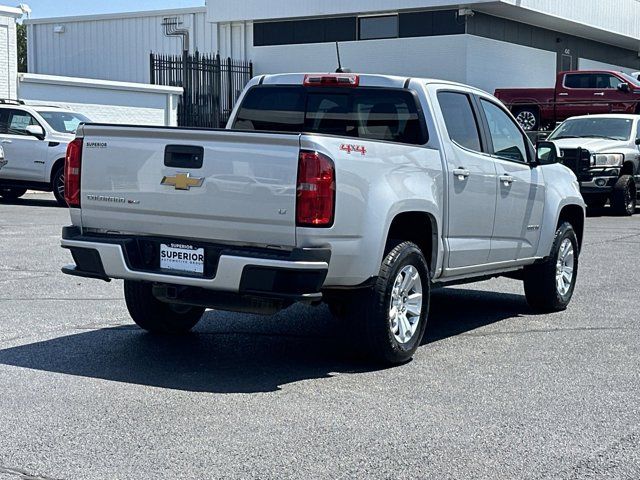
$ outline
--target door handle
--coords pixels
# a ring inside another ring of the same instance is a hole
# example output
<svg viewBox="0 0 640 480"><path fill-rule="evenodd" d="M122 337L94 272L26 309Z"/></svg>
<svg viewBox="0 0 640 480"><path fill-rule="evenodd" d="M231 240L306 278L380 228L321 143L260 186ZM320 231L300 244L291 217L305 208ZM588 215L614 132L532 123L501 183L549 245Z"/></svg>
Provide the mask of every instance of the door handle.
<svg viewBox="0 0 640 480"><path fill-rule="evenodd" d="M3 144L11 144L12 142L12 140L1 140L0 143Z"/></svg>
<svg viewBox="0 0 640 480"><path fill-rule="evenodd" d="M470 171L466 169L462 168L456 168L458 169L454 169L452 173L459 179L457 180L463 181L470 176Z"/></svg>
<svg viewBox="0 0 640 480"><path fill-rule="evenodd" d="M568 93L564 92L565 93L559 93L558 96L568 96Z"/></svg>
<svg viewBox="0 0 640 480"><path fill-rule="evenodd" d="M598 92L594 93L594 96L603 96L605 95L604 92Z"/></svg>
<svg viewBox="0 0 640 480"><path fill-rule="evenodd" d="M499 178L499 179L505 186L509 186L514 182L514 178L512 176L506 175L501 175Z"/></svg>

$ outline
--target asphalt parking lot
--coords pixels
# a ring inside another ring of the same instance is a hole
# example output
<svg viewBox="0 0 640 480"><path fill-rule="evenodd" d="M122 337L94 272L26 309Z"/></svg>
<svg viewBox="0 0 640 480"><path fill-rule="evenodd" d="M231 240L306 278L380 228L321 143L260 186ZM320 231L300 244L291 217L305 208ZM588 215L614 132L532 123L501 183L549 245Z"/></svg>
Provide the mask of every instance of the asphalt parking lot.
<svg viewBox="0 0 640 480"><path fill-rule="evenodd" d="M406 478L453 479L640 479L640 274L640 214L633 218L589 217L577 288L571 308L557 315L535 315L526 305L520 283L505 278L435 292L426 341L410 364L391 369L377 370L352 362L340 339L342 330L325 308L295 307L271 318L209 311L192 336L176 339L157 339L132 326L125 308L120 284L64 277L58 268L72 259L59 245L60 228L68 222L68 212L55 206L52 195L31 194L12 205L0 203L0 480L9 479Z"/></svg>

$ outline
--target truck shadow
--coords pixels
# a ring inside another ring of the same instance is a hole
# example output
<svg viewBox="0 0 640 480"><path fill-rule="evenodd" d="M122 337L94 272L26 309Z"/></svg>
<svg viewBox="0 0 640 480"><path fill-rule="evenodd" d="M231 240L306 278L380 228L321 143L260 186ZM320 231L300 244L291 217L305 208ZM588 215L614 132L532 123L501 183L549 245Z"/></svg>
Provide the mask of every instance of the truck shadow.
<svg viewBox="0 0 640 480"><path fill-rule="evenodd" d="M34 199L26 197L13 200L9 200L0 198L0 205L10 205L20 207L39 207L64 208L57 204L56 199L44 199L40 198Z"/></svg>
<svg viewBox="0 0 640 480"><path fill-rule="evenodd" d="M213 312L208 314L195 333L181 337L167 338L150 335L132 326L106 328L0 350L0 364L56 373L186 391L216 393L248 393L277 391L287 384L309 379L329 378L337 374L357 374L380 369L353 359L350 346L341 339L344 330L325 308L293 307L285 313L268 318ZM522 296L469 290L445 289L434 292L428 334L424 344L440 341L506 319L530 312ZM420 360L429 362L428 345L420 347L427 350Z"/></svg>

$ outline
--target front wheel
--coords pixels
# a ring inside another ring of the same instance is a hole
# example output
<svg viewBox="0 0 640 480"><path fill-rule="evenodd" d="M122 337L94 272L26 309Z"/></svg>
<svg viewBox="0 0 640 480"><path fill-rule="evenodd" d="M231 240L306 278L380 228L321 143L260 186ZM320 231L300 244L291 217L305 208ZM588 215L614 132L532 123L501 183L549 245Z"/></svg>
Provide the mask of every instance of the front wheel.
<svg viewBox="0 0 640 480"><path fill-rule="evenodd" d="M419 346L425 333L430 299L430 279L428 266L420 249L412 242L403 242L392 248L383 260L375 286L362 294L354 297L336 312L348 322L353 334L352 339L368 358L373 361L391 365L400 364L410 360Z"/></svg>
<svg viewBox="0 0 640 480"><path fill-rule="evenodd" d="M612 196L611 203L612 208L615 214L623 216L630 216L635 213L637 201L637 195L634 177L631 175L622 175L616 183Z"/></svg>
<svg viewBox="0 0 640 480"><path fill-rule="evenodd" d="M0 197L1 197L7 200L15 200L23 196L27 191L27 189L23 188L4 187L0 187Z"/></svg>
<svg viewBox="0 0 640 480"><path fill-rule="evenodd" d="M526 298L531 307L542 312L555 312L565 310L570 302L575 288L578 270L579 247L575 232L571 224L565 222L557 229L550 256L542 263L526 267L524 273L524 286Z"/></svg>
<svg viewBox="0 0 640 480"><path fill-rule="evenodd" d="M52 176L52 190L58 204L62 207L68 207L67 203L65 199L65 190L64 171L64 167L60 165L54 172Z"/></svg>
<svg viewBox="0 0 640 480"><path fill-rule="evenodd" d="M153 285L147 282L140 282L125 280L124 285L125 302L131 317L139 327L152 333L167 334L182 334L191 330L200 320L205 310L201 307L193 307L184 305L164 303L157 299L152 293Z"/></svg>

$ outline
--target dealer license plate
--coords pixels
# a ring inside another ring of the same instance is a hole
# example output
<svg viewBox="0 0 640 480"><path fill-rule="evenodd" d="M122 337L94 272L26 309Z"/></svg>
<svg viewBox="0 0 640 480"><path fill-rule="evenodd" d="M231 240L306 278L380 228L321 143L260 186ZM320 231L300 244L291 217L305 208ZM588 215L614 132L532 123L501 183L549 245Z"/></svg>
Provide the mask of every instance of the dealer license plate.
<svg viewBox="0 0 640 480"><path fill-rule="evenodd" d="M204 248L197 248L189 245L177 244L161 244L160 253L160 265L161 269L201 274L204 274Z"/></svg>

